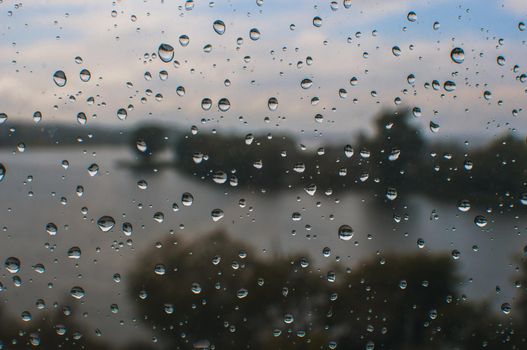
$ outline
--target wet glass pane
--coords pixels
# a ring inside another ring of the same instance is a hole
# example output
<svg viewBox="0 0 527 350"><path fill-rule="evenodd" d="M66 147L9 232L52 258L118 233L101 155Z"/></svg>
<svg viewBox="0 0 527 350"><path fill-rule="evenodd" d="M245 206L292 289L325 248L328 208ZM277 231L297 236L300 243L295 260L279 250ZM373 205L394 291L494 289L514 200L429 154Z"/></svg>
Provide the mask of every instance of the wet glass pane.
<svg viewBox="0 0 527 350"><path fill-rule="evenodd" d="M468 1L355 0L321 1L243 0L46 1L0 2L0 349L272 349L295 350L334 349L527 349L527 216L527 125L525 111L527 88L527 4L526 0Z"/></svg>

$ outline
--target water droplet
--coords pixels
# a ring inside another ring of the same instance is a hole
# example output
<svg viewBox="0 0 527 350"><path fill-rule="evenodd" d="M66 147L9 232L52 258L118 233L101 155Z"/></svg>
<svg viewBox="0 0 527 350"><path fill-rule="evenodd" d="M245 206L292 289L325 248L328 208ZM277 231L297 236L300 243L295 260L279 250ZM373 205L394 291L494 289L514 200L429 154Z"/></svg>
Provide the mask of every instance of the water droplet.
<svg viewBox="0 0 527 350"><path fill-rule="evenodd" d="M224 217L224 213L223 210L219 209L214 209L213 211L212 209L211 216L214 222L218 221Z"/></svg>
<svg viewBox="0 0 527 350"><path fill-rule="evenodd" d="M97 222L97 225L101 231L106 232L110 231L114 226L115 225L115 221L113 217L109 216L103 216L99 218Z"/></svg>
<svg viewBox="0 0 527 350"><path fill-rule="evenodd" d="M477 215L474 220L474 222L478 227L482 228L486 226L488 222L486 217L481 215Z"/></svg>
<svg viewBox="0 0 527 350"><path fill-rule="evenodd" d="M200 294L202 290L202 289L199 283L194 282L193 284L192 282L191 289L192 293L196 294Z"/></svg>
<svg viewBox="0 0 527 350"><path fill-rule="evenodd" d="M33 120L35 123L39 123L42 119L42 113L39 111L35 111L33 114Z"/></svg>
<svg viewBox="0 0 527 350"><path fill-rule="evenodd" d="M216 33L220 35L222 35L225 33L226 27L224 22L220 20L216 20L213 24L213 28Z"/></svg>
<svg viewBox="0 0 527 350"><path fill-rule="evenodd" d="M126 109L122 108L119 108L117 112L117 116L119 120L125 120L127 117L127 113Z"/></svg>
<svg viewBox="0 0 527 350"><path fill-rule="evenodd" d="M440 23L437 21L436 20L433 24L433 28L434 30L438 30L440 27Z"/></svg>
<svg viewBox="0 0 527 350"><path fill-rule="evenodd" d="M317 186L315 184L311 184L305 187L305 189L306 193L311 196L314 196L315 192L316 194Z"/></svg>
<svg viewBox="0 0 527 350"><path fill-rule="evenodd" d="M417 19L417 15L414 11L410 11L407 16L408 21L413 22L415 22Z"/></svg>
<svg viewBox="0 0 527 350"><path fill-rule="evenodd" d="M77 115L77 122L82 125L85 125L87 122L87 117L85 113L83 112L79 112Z"/></svg>
<svg viewBox="0 0 527 350"><path fill-rule="evenodd" d="M462 212L466 212L470 210L471 206L470 201L468 200L460 200L458 204L458 209Z"/></svg>
<svg viewBox="0 0 527 350"><path fill-rule="evenodd" d="M91 79L91 75L90 71L86 69L82 69L79 74L81 81L86 82L87 82Z"/></svg>
<svg viewBox="0 0 527 350"><path fill-rule="evenodd" d="M53 75L53 80L58 87L63 87L66 85L67 81L67 79L65 73L61 70L57 70Z"/></svg>
<svg viewBox="0 0 527 350"><path fill-rule="evenodd" d="M0 113L0 124L2 124L6 122L8 118L8 115L5 113Z"/></svg>
<svg viewBox="0 0 527 350"><path fill-rule="evenodd" d="M56 225L53 223L48 223L45 228L46 232L51 236L55 236L56 235L58 230Z"/></svg>
<svg viewBox="0 0 527 350"><path fill-rule="evenodd" d="M249 293L247 289L243 288L242 288L237 291L237 296L239 299L243 299L243 298L247 297L247 296Z"/></svg>
<svg viewBox="0 0 527 350"><path fill-rule="evenodd" d="M497 59L497 64L501 66L504 66L506 61L504 57L502 56L498 56Z"/></svg>
<svg viewBox="0 0 527 350"><path fill-rule="evenodd" d="M451 52L451 57L452 61L458 64L459 64L463 63L465 58L464 51L462 48L456 47Z"/></svg>
<svg viewBox="0 0 527 350"><path fill-rule="evenodd" d="M181 35L179 38L179 42L182 47L184 47L188 46L190 40L188 36L186 35Z"/></svg>
<svg viewBox="0 0 527 350"><path fill-rule="evenodd" d="M19 259L15 257L10 257L6 259L4 264L6 269L11 273L18 273L20 270L20 266L21 264Z"/></svg>
<svg viewBox="0 0 527 350"><path fill-rule="evenodd" d="M154 272L159 275L163 275L167 272L166 271L165 265L161 264L156 264L154 268Z"/></svg>
<svg viewBox="0 0 527 350"><path fill-rule="evenodd" d="M99 168L98 164L94 163L87 168L89 175L93 177L94 176L98 174Z"/></svg>
<svg viewBox="0 0 527 350"><path fill-rule="evenodd" d="M189 207L187 206L191 206L193 203L194 198L192 194L187 192L186 192L182 194L182 196L181 200L183 205Z"/></svg>
<svg viewBox="0 0 527 350"><path fill-rule="evenodd" d="M313 81L307 78L306 78L301 81L301 87L304 89L309 89L312 85Z"/></svg>
<svg viewBox="0 0 527 350"><path fill-rule="evenodd" d="M27 322L31 321L32 317L30 312L28 311L24 311L21 313L21 317L22 321Z"/></svg>
<svg viewBox="0 0 527 350"><path fill-rule="evenodd" d="M230 106L230 102L227 98L223 98L218 101L218 107L220 111L225 112L229 110L231 105Z"/></svg>
<svg viewBox="0 0 527 350"><path fill-rule="evenodd" d="M456 83L452 81L447 81L444 83L444 87L445 91L449 92L453 92L456 88Z"/></svg>
<svg viewBox="0 0 527 350"><path fill-rule="evenodd" d="M164 62L167 63L173 60L174 56L174 49L171 45L163 43L159 46L158 51L159 58Z"/></svg>
<svg viewBox="0 0 527 350"><path fill-rule="evenodd" d="M392 201L396 199L398 194L397 193L397 189L391 187L387 189L386 194L386 198Z"/></svg>
<svg viewBox="0 0 527 350"><path fill-rule="evenodd" d="M315 17L314 17L312 21L313 25L313 26L317 27L317 28L322 26L322 21L321 17L317 16Z"/></svg>
<svg viewBox="0 0 527 350"><path fill-rule="evenodd" d="M203 100L202 98L201 105L202 109L206 111L210 110L212 106L212 100L209 98L204 98Z"/></svg>
<svg viewBox="0 0 527 350"><path fill-rule="evenodd" d="M394 46L393 45L392 50L393 55L397 57L401 55L401 50L398 46Z"/></svg>
<svg viewBox="0 0 527 350"><path fill-rule="evenodd" d="M79 286L75 286L71 288L70 292L71 296L77 299L81 299L85 296L85 292L83 288Z"/></svg>
<svg viewBox="0 0 527 350"><path fill-rule="evenodd" d="M156 212L153 217L156 222L161 223L164 221L164 214L161 212Z"/></svg>
<svg viewBox="0 0 527 350"><path fill-rule="evenodd" d="M67 253L68 257L68 258L73 259L80 259L81 255L81 250L79 247L75 246L69 249Z"/></svg>
<svg viewBox="0 0 527 350"><path fill-rule="evenodd" d="M501 309L504 314L510 314L510 313L512 309L511 305L510 304L506 302L501 305Z"/></svg>
<svg viewBox="0 0 527 350"><path fill-rule="evenodd" d="M350 240L353 236L354 235L352 227L348 225L341 225L338 230L338 236L341 240L345 240L346 241Z"/></svg>
<svg viewBox="0 0 527 350"><path fill-rule="evenodd" d="M258 40L260 37L260 31L256 28L252 28L249 33L250 39L252 39L254 41Z"/></svg>
<svg viewBox="0 0 527 350"><path fill-rule="evenodd" d="M274 111L278 108L278 102L277 98L273 97L270 97L268 101L268 106L269 110Z"/></svg>

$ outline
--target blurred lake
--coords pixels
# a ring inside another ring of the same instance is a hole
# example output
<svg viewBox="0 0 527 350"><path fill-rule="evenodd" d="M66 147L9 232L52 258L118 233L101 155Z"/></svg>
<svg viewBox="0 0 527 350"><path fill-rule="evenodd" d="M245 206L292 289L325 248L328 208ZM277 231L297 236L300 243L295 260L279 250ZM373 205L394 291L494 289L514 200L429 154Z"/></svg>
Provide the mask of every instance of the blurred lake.
<svg viewBox="0 0 527 350"><path fill-rule="evenodd" d="M527 218L523 215L486 213L475 207L465 214L459 210L455 201L436 201L421 195L410 195L402 209L393 210L388 206L379 205L379 200L367 190L326 195L320 190L313 196L298 188L281 191L256 192L210 183L182 175L178 168L166 167L155 171L138 171L122 164L138 162L137 155L126 147L72 146L59 148L48 147L29 149L22 153L2 150L0 154L3 163L8 165L6 178L0 183L0 220L2 228L0 250L2 261L11 256L20 258L22 286L14 287L11 274L4 270L0 279L5 289L0 295L8 311L17 316L26 309L38 314L34 304L37 299L44 299L50 309L52 302L72 301L69 291L74 286L83 286L87 296L78 305L83 321L109 335L106 339L118 343L136 337L148 338L149 331L139 326L141 317L135 308L134 297L126 287L130 274L142 253L155 251L154 245L170 236L186 241L193 241L216 229L224 229L229 235L254 247L259 254L270 259L297 253L309 254L311 263L323 269L337 259L344 266L359 270L361 260L375 256L381 258L390 253L402 254L421 251L451 255L454 249L461 253L455 263L462 277L460 289L470 300L489 299L498 313L500 304L514 300L514 281L520 278L516 258L523 254L524 238ZM106 214L115 218L115 226L109 233L99 230L95 221ZM337 233L342 224L353 226L354 236L349 242L340 240ZM82 254L80 259L68 259L67 250L75 246L80 247ZM490 222L483 229L475 225L474 216L484 214ZM192 193L194 200L192 206L184 206L180 199L184 192ZM226 216L217 222L212 221L211 210L221 208ZM120 229L124 221L133 224L133 233L126 237ZM48 223L55 223L59 230L54 237L47 234L45 228ZM38 263L43 263L47 271L41 276L31 268ZM91 177L87 169L93 162L99 165L98 174ZM121 312L112 315L109 308L112 303L118 304ZM163 222L154 221L154 214L160 212L164 214ZM323 257L323 247L331 248L331 257ZM137 184L141 180L147 181L147 189L140 189ZM294 212L302 214L299 221L291 220ZM116 283L112 277L117 273L121 275L121 283ZM85 189L81 197L76 192L79 184ZM418 248L417 239L424 240L424 248ZM62 165L63 159L70 163L66 170ZM247 202L244 208L239 205L241 198ZM137 330L130 334L130 326ZM84 206L88 213L81 213Z"/></svg>

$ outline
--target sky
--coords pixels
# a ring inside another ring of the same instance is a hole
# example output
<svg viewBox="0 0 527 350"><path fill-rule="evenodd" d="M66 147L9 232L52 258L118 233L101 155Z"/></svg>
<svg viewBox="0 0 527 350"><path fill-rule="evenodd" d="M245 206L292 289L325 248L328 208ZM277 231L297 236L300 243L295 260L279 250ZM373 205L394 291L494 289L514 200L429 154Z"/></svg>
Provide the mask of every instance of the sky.
<svg viewBox="0 0 527 350"><path fill-rule="evenodd" d="M371 132L371 121L380 110L396 108L395 100L400 99L399 107L419 108L422 113L412 121L421 126L425 135L433 140L488 140L509 131L524 139L527 134L526 86L518 77L527 72L525 65L527 32L519 29L520 22L527 22L527 2L522 0L417 1L403 0L352 1L348 9L341 1L295 1L265 0L259 5L254 1L194 1L192 9L186 9L185 1L35 1L20 3L4 0L0 6L0 112L9 115L8 122L32 122L33 112L40 111L43 117L40 125L59 122L85 128L110 125L124 129L153 120L188 128L194 124L203 130L216 129L221 132L289 132L300 137L328 139L353 137L359 132ZM161 44L174 46L174 61L164 62L156 55ZM68 81L64 87L57 86L51 77L58 69L65 72ZM464 49L465 59L461 64L453 62L450 53L456 47ZM215 20L222 20L227 28L222 36L212 28ZM91 81L83 82L78 76L82 68L91 71ZM88 116L87 126L79 125L76 116L81 111ZM230 110L219 111L218 100L229 99ZM262 35L255 42L249 38L249 31L256 27ZM278 98L278 108L272 112L267 105L270 97ZM212 99L213 107L207 111L201 108L203 98ZM453 81L457 88L449 93L443 87L445 81ZM126 120L118 119L117 112L121 108L129 109ZM313 83L309 89L302 89L300 82L309 78ZM179 44L181 34L190 38L188 47ZM321 27L312 25L315 16L322 18ZM506 58L502 67L496 63L498 55ZM159 79L161 70L168 72L168 80ZM440 126L435 133L429 127L431 121ZM414 11L418 19L410 21L407 14ZM393 55L393 46L400 47L400 56ZM177 87L185 88L184 97L177 94ZM438 91L431 86L434 80L440 82ZM409 74L415 75L415 83L408 83ZM349 83L352 77L358 78L355 87ZM345 98L339 96L339 89L346 89ZM492 94L489 100L483 98L486 90ZM322 123L315 120L317 113L323 116ZM211 45L211 52L204 52L205 45ZM152 77L151 81L144 78L147 71ZM82 63L76 63L75 57L82 57Z"/></svg>

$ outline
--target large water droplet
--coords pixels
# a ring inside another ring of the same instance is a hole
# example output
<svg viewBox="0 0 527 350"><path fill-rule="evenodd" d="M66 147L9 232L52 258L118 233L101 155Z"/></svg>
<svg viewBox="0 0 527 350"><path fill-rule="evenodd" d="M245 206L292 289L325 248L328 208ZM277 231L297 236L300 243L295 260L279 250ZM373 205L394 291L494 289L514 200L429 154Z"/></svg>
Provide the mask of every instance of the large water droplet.
<svg viewBox="0 0 527 350"><path fill-rule="evenodd" d="M261 35L259 30L256 28L252 28L249 33L250 39L253 39L251 40L255 41L259 39Z"/></svg>
<svg viewBox="0 0 527 350"><path fill-rule="evenodd" d="M10 257L5 260L5 268L11 273L15 273L19 272L20 268L20 261L18 258L14 257Z"/></svg>
<svg viewBox="0 0 527 350"><path fill-rule="evenodd" d="M166 63L171 62L174 57L174 49L171 45L163 43L159 46L158 51L159 58L164 62Z"/></svg>
<svg viewBox="0 0 527 350"><path fill-rule="evenodd" d="M103 216L99 218L97 222L97 225L101 231L106 232L110 231L114 226L115 225L115 221L113 217L109 216Z"/></svg>
<svg viewBox="0 0 527 350"><path fill-rule="evenodd" d="M216 20L213 24L213 28L216 33L220 35L223 35L225 32L226 28L225 23L221 20Z"/></svg>
<svg viewBox="0 0 527 350"><path fill-rule="evenodd" d="M201 105L202 109L206 111L210 110L212 106L212 100L209 98L204 98L203 100L202 98Z"/></svg>
<svg viewBox="0 0 527 350"><path fill-rule="evenodd" d="M81 250L79 247L75 246L69 249L67 253L68 257L68 258L73 259L80 259L81 255Z"/></svg>
<svg viewBox="0 0 527 350"><path fill-rule="evenodd" d="M458 64L464 63L463 62L465 58L464 51L462 48L456 47L451 52L451 57L452 61Z"/></svg>
<svg viewBox="0 0 527 350"><path fill-rule="evenodd" d="M338 230L338 236L341 240L345 240L346 241L350 240L353 236L354 235L352 227L348 225L341 225Z"/></svg>
<svg viewBox="0 0 527 350"><path fill-rule="evenodd" d="M57 86L62 87L66 86L67 80L65 73L61 70L57 70L53 75L53 80Z"/></svg>
<svg viewBox="0 0 527 350"><path fill-rule="evenodd" d="M225 112L229 110L231 105L230 106L230 102L227 98L223 98L218 101L218 109L219 107L220 111Z"/></svg>
<svg viewBox="0 0 527 350"><path fill-rule="evenodd" d="M223 210L219 209L214 209L213 211L212 209L211 216L214 222L218 221L224 217L224 213Z"/></svg>
<svg viewBox="0 0 527 350"><path fill-rule="evenodd" d="M268 101L268 106L269 110L274 111L278 108L278 102L277 98L273 97L270 97Z"/></svg>
<svg viewBox="0 0 527 350"><path fill-rule="evenodd" d="M86 82L87 82L91 79L91 75L90 71L86 69L82 69L79 74L81 81Z"/></svg>
<svg viewBox="0 0 527 350"><path fill-rule="evenodd" d="M477 215L474 220L474 222L478 227L482 228L486 226L488 222L486 217L481 215Z"/></svg>
<svg viewBox="0 0 527 350"><path fill-rule="evenodd" d="M71 296L72 296L77 299L81 299L85 296L85 292L83 288L79 286L75 286L71 288L70 292Z"/></svg>

